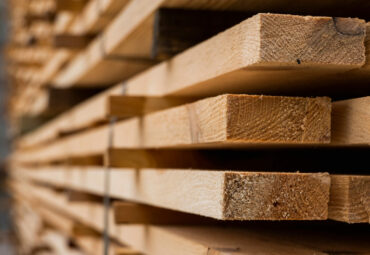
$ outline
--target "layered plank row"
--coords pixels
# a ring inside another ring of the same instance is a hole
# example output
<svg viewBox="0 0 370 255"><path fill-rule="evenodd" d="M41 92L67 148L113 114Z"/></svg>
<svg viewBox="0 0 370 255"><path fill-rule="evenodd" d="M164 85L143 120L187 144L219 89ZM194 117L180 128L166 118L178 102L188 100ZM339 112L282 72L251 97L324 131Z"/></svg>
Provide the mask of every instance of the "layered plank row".
<svg viewBox="0 0 370 255"><path fill-rule="evenodd" d="M365 232L354 235L350 225L341 224L343 240L339 243L326 236L308 231L302 240L297 232L289 229L289 224L295 228L317 225L320 233L327 227L326 219L351 223L370 223L370 191L369 164L366 160L370 142L370 100L368 83L370 79L370 25L360 18L335 18L324 16L305 16L270 13L281 10L299 14L338 15L347 17L352 8L343 3L342 11L335 11L330 4L302 1L302 9L282 1L247 3L242 0L231 1L145 0L76 1L56 1L49 9L53 17L49 23L45 22L46 15L34 15L27 30L22 22L24 10L16 6L14 21L20 29L16 34L17 46L9 48L9 56L15 63L9 70L16 80L17 88L11 104L15 118L33 117L35 130L19 137L14 143L14 150L9 159L9 188L14 195L17 226L25 251L45 245L66 254L80 251L66 247L67 240L73 240L87 254L162 254L253 254L257 253L300 254L365 253L369 251ZM36 47L30 51L26 34L36 39ZM276 230L272 221L282 221ZM24 60L21 54L28 54L30 59Z"/></svg>
<svg viewBox="0 0 370 255"><path fill-rule="evenodd" d="M338 246L338 237L331 234L316 239L317 235L311 235L317 231L301 226L300 236L292 229L287 228L283 233L291 239L281 242L281 227L262 228L252 225L247 228L225 226L224 228L209 226L179 226L128 224L118 225L114 224L113 211L111 211L110 224L110 235L120 241L138 249L146 254L170 254L178 251L179 244L183 249L180 254L201 254L212 252L216 254L228 254L233 251L243 254L248 254L258 252L288 254L311 254L315 252L321 254L328 254L346 250L360 253L368 251L368 245L365 239L359 233L348 231L342 238ZM74 226L84 224L98 231L102 231L104 227L101 220L103 209L101 205L87 201L83 202L69 202L65 195L46 188L23 184L13 187L23 199L22 201L34 201L35 210L42 210L45 216L45 210L48 215L52 214L60 219L74 219ZM152 241L161 239L169 245L151 245ZM96 251L91 254L102 254ZM92 236L85 234L84 238ZM311 239L308 244L306 238ZM55 219L51 223L56 224Z"/></svg>

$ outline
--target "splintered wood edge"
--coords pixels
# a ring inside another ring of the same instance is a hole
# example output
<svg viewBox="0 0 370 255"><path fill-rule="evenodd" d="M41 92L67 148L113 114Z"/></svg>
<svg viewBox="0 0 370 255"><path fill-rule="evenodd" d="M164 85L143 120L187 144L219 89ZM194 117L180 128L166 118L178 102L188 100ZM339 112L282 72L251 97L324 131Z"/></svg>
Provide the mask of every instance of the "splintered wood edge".
<svg viewBox="0 0 370 255"><path fill-rule="evenodd" d="M227 220L327 220L328 209L330 182L329 174L325 173L309 174L287 173L247 173L225 172L224 183L223 218Z"/></svg>

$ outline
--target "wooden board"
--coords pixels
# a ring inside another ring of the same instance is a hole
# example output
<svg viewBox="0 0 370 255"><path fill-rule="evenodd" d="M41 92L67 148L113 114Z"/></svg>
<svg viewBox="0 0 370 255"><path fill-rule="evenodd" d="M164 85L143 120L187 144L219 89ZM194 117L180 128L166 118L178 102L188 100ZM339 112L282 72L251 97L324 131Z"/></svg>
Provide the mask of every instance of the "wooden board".
<svg viewBox="0 0 370 255"><path fill-rule="evenodd" d="M362 222L366 223L370 223L370 176L332 175L331 176L330 202L329 205L329 218L335 220L342 221L350 223L358 223Z"/></svg>
<svg viewBox="0 0 370 255"><path fill-rule="evenodd" d="M115 198L131 200L169 209L196 214L223 220L315 220L327 218L327 205L329 197L330 178L327 174L319 173L315 174L307 173L277 173L221 171L154 169L143 169L138 172L133 169L115 169L110 171L110 195ZM100 167L74 168L68 169L62 168L43 168L46 170L16 172L17 176L27 177L33 180L69 188L102 195L104 190L104 170Z"/></svg>
<svg viewBox="0 0 370 255"><path fill-rule="evenodd" d="M166 81L165 77L171 77L166 84L153 83L150 90L154 94L159 95L201 83L203 89L207 80L218 88L221 84L228 83L228 88L236 90L249 85L258 88L263 84L272 86L283 85L290 87L299 82L310 81L327 73L339 72L359 67L365 63L363 40L365 36L365 22L354 19L334 19L321 17L306 17L286 15L259 14L195 47L171 61L159 65L146 75L161 81ZM137 1L131 2L120 16L107 28L102 37L95 40L91 45L101 45L107 55L126 57L142 57L145 52L151 52L152 40L146 34L151 34L152 22L154 18L150 16L162 1L156 0L149 5L144 1ZM101 48L90 46L87 50L72 62L54 81L55 86L74 86L80 84L102 84L102 73L104 56L100 54ZM106 68L104 74L112 76L111 81L118 82L143 69L138 69L119 74L114 73L112 68ZM76 67L81 58L88 55L96 55L93 61L84 61L85 65L77 72ZM135 31L135 22L147 24L141 31ZM262 70L275 75L264 76L263 82L260 74ZM281 47L286 40L290 41L290 48ZM135 86L138 90L145 91L142 84ZM344 29L347 36L343 36L338 28ZM325 45L325 51L321 51L321 45ZM88 77L92 75L94 69L94 79ZM246 37L241 37L240 34L246 34ZM310 39L318 37L314 42ZM316 33L321 30L326 32Z"/></svg>
<svg viewBox="0 0 370 255"><path fill-rule="evenodd" d="M330 119L331 109L330 98L306 98L236 95L223 95L202 100L193 103L150 114L140 118L135 118L121 121L114 125L113 148L183 147L241 146L249 147L258 145L284 145L317 144L330 142ZM19 162L40 162L60 160L64 158L104 154L108 147L109 126L104 126L61 139L39 148L15 152L13 159Z"/></svg>
<svg viewBox="0 0 370 255"><path fill-rule="evenodd" d="M107 115L103 109L105 109L107 98L111 95L122 95L125 90L127 95L142 95L149 96L151 93L144 91L131 92L123 88L124 84L118 84L117 86L102 93L98 96L91 99L85 102L69 113L67 113L61 118L54 121L41 129L48 131L39 132L24 139L32 142L25 142L26 146L31 146L34 144L40 143L47 140L51 140L56 138L57 134L61 133L64 131L74 131L102 121ZM359 72L366 76L369 72L367 71L370 66L369 56L370 48L370 32L366 38L366 46L367 58L366 65L357 72ZM338 128L334 127L334 134L333 141L336 141L336 136ZM364 140L360 141L360 143L369 144L368 138ZM258 91L259 93L264 91L266 89L261 87ZM358 143L358 140L348 141L349 143ZM224 91L228 91L229 87L224 85ZM211 88L207 88L210 93L215 93ZM369 22L367 25L367 30L370 31L370 24ZM170 96L174 93L166 93L165 96ZM40 133L46 133L46 136L40 135ZM343 126L350 126L350 122ZM363 81L367 80L363 77L361 77ZM337 115L334 111L334 118ZM132 86L136 86L134 81ZM361 89L363 94L365 90ZM346 94L350 91L347 89ZM339 84L338 80L335 84ZM353 91L353 87L351 87L351 91ZM345 137L349 137L348 133ZM195 93L191 92L193 96ZM342 81L347 79L341 79ZM177 91L173 92L177 94Z"/></svg>
<svg viewBox="0 0 370 255"><path fill-rule="evenodd" d="M320 222L320 226L313 226L313 221L308 225L295 223L290 228L285 221L283 225L263 225L253 223L247 224L245 228L231 227L171 227L147 225L126 225L120 226L110 225L111 237L116 237L119 241L130 245L146 254L163 255L177 254L182 255L202 255L207 254L228 255L232 252L237 255L258 254L269 254L273 253L281 255L306 254L333 254L345 251L362 254L369 252L368 235L364 235L360 232L343 225L339 228L343 231L343 235L338 236L338 231L331 225ZM44 201L46 206L67 214L74 219L83 221L101 232L103 228L102 214L98 214L91 205L78 205L69 204L59 197L44 191L38 194L39 201ZM34 188L25 190L23 185L23 193L33 193ZM160 241L169 245L154 245ZM316 233L325 233L320 236ZM90 211L82 208L90 208Z"/></svg>
<svg viewBox="0 0 370 255"><path fill-rule="evenodd" d="M104 120L109 113L106 109L107 101L111 95L118 95L122 90L122 86L120 89L116 88L106 91L87 101L70 111L40 128L36 131L26 136L22 137L18 144L20 148L25 148L34 146L57 138L58 134L69 131L77 130L82 128ZM331 139L333 144L342 145L356 144L365 146L370 144L370 135L368 135L367 121L369 118L370 111L368 109L369 97L333 102L331 130L332 130Z"/></svg>
<svg viewBox="0 0 370 255"><path fill-rule="evenodd" d="M332 142L338 144L345 144L349 142L361 144L370 144L370 97L362 97L364 98L359 98L340 101L333 103L332 116Z"/></svg>

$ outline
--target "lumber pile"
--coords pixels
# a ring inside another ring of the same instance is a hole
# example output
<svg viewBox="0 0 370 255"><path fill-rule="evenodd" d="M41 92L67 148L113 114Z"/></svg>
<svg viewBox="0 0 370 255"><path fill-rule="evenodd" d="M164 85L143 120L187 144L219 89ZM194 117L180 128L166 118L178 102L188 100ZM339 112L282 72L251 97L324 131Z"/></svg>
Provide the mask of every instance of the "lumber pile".
<svg viewBox="0 0 370 255"><path fill-rule="evenodd" d="M21 254L215 254L370 254L368 225L370 221L370 164L367 158L370 152L370 56L370 17L364 10L370 7L368 1L360 1L354 6L345 1L301 1L299 6L284 0L270 1L147 0L11 0L10 7L12 31L7 49L8 73L12 84L8 102L14 149L7 159L8 177L7 185L13 197L12 210Z"/></svg>

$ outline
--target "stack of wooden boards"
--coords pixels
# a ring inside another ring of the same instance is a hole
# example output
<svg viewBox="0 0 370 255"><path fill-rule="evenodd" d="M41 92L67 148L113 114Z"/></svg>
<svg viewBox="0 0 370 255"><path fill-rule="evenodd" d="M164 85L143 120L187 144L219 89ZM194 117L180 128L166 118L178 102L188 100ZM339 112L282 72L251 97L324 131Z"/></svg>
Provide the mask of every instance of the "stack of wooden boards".
<svg viewBox="0 0 370 255"><path fill-rule="evenodd" d="M339 3L302 1L298 7L283 0L251 2L243 0L226 1L196 0L109 0L69 1L13 0L11 7L13 32L8 50L13 91L8 104L15 136L13 150L8 160L9 178L8 186L14 198L13 208L15 224L22 254L215 254L368 254L370 250L368 225L370 221L370 181L368 160L370 140L370 23L366 23L368 2L362 1L354 6L343 0ZM357 17L361 18L333 18L328 15ZM266 13L289 12L295 15ZM21 40L26 35L33 40ZM33 28L42 21L39 29ZM31 118L32 125L25 121Z"/></svg>

